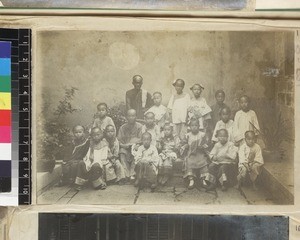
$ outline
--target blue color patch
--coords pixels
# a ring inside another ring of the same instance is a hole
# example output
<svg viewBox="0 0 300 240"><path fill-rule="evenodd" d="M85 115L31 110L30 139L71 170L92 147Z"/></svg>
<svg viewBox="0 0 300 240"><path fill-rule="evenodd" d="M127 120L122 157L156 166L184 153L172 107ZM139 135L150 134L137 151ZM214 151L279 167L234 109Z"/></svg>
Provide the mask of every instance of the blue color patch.
<svg viewBox="0 0 300 240"><path fill-rule="evenodd" d="M7 76L11 75L11 59L9 58L0 58L0 75L3 76Z"/></svg>
<svg viewBox="0 0 300 240"><path fill-rule="evenodd" d="M0 58L11 58L11 42L0 41Z"/></svg>

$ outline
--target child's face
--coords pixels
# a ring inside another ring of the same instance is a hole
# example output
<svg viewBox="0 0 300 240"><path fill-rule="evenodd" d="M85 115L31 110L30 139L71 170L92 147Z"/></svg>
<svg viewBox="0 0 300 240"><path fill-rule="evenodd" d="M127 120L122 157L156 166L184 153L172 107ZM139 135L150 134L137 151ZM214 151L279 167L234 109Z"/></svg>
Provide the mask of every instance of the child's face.
<svg viewBox="0 0 300 240"><path fill-rule="evenodd" d="M84 131L83 127L79 126L75 127L75 128L73 132L75 139L82 139L84 136Z"/></svg>
<svg viewBox="0 0 300 240"><path fill-rule="evenodd" d="M218 141L223 145L227 143L228 139L228 135L225 131L221 131L219 132L217 138L218 136Z"/></svg>
<svg viewBox="0 0 300 240"><path fill-rule="evenodd" d="M143 145L145 148L149 148L151 144L151 140L152 142L151 137L151 136L147 134L148 135L145 135L142 137L142 141Z"/></svg>
<svg viewBox="0 0 300 240"><path fill-rule="evenodd" d="M160 94L155 94L154 93L153 98L154 105L158 106L161 105L162 98Z"/></svg>
<svg viewBox="0 0 300 240"><path fill-rule="evenodd" d="M177 93L177 94L181 94L183 92L184 86L183 82L179 81L177 81L174 87L175 87L175 89Z"/></svg>
<svg viewBox="0 0 300 240"><path fill-rule="evenodd" d="M98 115L100 118L104 118L107 114L107 108L105 106L101 105L97 108L98 110Z"/></svg>
<svg viewBox="0 0 300 240"><path fill-rule="evenodd" d="M114 139L115 135L115 128L111 126L110 126L106 128L106 137L109 139Z"/></svg>
<svg viewBox="0 0 300 240"><path fill-rule="evenodd" d="M191 123L190 126L191 131L193 134L197 134L199 131L199 123L198 123L195 121Z"/></svg>
<svg viewBox="0 0 300 240"><path fill-rule="evenodd" d="M192 90L193 94L195 98L199 98L201 96L202 90L200 86L196 85L195 85Z"/></svg>
<svg viewBox="0 0 300 240"><path fill-rule="evenodd" d="M103 138L103 134L101 130L99 129L95 129L94 131L93 129L91 136L93 141L97 143L100 142Z"/></svg>
<svg viewBox="0 0 300 240"><path fill-rule="evenodd" d="M252 147L255 143L255 135L254 137L252 134L247 136L246 135L245 139L247 146Z"/></svg>
<svg viewBox="0 0 300 240"><path fill-rule="evenodd" d="M168 137L172 136L173 130L171 126L165 126L164 129L164 134L167 138Z"/></svg>
<svg viewBox="0 0 300 240"><path fill-rule="evenodd" d="M225 123L227 123L228 122L230 118L230 114L229 114L228 110L224 109L221 111L221 120Z"/></svg>
<svg viewBox="0 0 300 240"><path fill-rule="evenodd" d="M132 124L136 122L136 112L133 110L129 110L127 114L127 119L128 123Z"/></svg>
<svg viewBox="0 0 300 240"><path fill-rule="evenodd" d="M148 114L147 116L146 114L145 121L146 126L153 126L155 123L155 119L154 114Z"/></svg>
<svg viewBox="0 0 300 240"><path fill-rule="evenodd" d="M219 92L216 96L217 97L215 97L218 104L222 104L223 103L225 99L225 95L223 93Z"/></svg>
<svg viewBox="0 0 300 240"><path fill-rule="evenodd" d="M247 98L243 97L242 97L239 102L240 106L243 111L248 111L249 109L249 102Z"/></svg>

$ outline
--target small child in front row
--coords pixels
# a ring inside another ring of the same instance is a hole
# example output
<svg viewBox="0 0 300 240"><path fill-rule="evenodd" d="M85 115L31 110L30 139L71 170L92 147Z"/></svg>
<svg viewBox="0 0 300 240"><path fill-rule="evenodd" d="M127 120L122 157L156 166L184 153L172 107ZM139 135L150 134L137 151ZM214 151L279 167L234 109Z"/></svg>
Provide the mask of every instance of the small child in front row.
<svg viewBox="0 0 300 240"><path fill-rule="evenodd" d="M163 105L162 104L162 93L160 92L156 92L154 93L153 94L153 101L154 105L144 114L146 114L149 112L153 112L155 116L155 120L160 130L162 129L165 123L169 118L168 108Z"/></svg>
<svg viewBox="0 0 300 240"><path fill-rule="evenodd" d="M221 120L219 120L216 124L212 138L213 143L214 142L218 142L217 131L221 129L226 129L228 133L228 139L230 142L234 142L233 133L233 124L234 124L233 120L230 119L231 113L231 112L230 108L226 106L227 107L222 108L220 112L220 116Z"/></svg>
<svg viewBox="0 0 300 240"><path fill-rule="evenodd" d="M106 103L99 103L97 106L97 112L95 115L94 120L92 126L93 128L96 127L100 128L101 131L104 132L106 127L106 126L111 125L115 127L115 125L112 119L108 115L107 117L108 111L108 107Z"/></svg>
<svg viewBox="0 0 300 240"><path fill-rule="evenodd" d="M160 139L160 129L156 123L155 120L155 116L153 112L147 112L145 115L145 125L142 126L142 133L149 132L151 135L152 141L151 143L152 145L157 147L159 143Z"/></svg>
<svg viewBox="0 0 300 240"><path fill-rule="evenodd" d="M245 134L245 142L239 149L238 155L239 157L239 173L237 178L238 182L237 188L240 188L242 183L244 182L248 175L252 183L255 190L257 189L256 184L256 180L259 175L261 171L261 167L263 166L264 162L262 155L262 152L260 147L256 142L256 137L254 131L247 131Z"/></svg>
<svg viewBox="0 0 300 240"><path fill-rule="evenodd" d="M215 188L219 181L222 191L226 191L228 187L234 185L234 180L236 177L237 157L238 149L233 142L228 141L229 135L227 129L219 129L216 134L218 141L214 146L210 153L211 162L208 168L209 173L207 178L205 179L209 184L209 190Z"/></svg>
<svg viewBox="0 0 300 240"><path fill-rule="evenodd" d="M235 142L238 146L241 146L244 142L244 140L245 132L249 131L253 131L255 135L258 135L259 127L257 116L255 112L249 108L249 106L250 100L248 96L245 95L241 97L240 96L239 103L241 110L239 110L236 114L234 119L233 130L233 134Z"/></svg>
<svg viewBox="0 0 300 240"><path fill-rule="evenodd" d="M208 173L208 155L207 153L208 147L206 135L205 133L200 131L199 126L199 122L197 118L192 118L189 125L191 132L187 133L183 141L184 145L182 146L181 151L182 155L185 156L185 171L184 178L188 178L189 182L188 189L194 188L195 182L196 179L201 180L203 185L206 186L206 182L204 180Z"/></svg>
<svg viewBox="0 0 300 240"><path fill-rule="evenodd" d="M136 177L135 186L138 187L142 187L146 184L150 184L153 191L156 188L157 184L158 165L159 161L159 156L156 147L151 144L152 138L151 134L148 132L146 132L142 134L142 145L137 148L133 147L132 152L133 157L134 155L135 163L135 169Z"/></svg>
<svg viewBox="0 0 300 240"><path fill-rule="evenodd" d="M115 173L116 178L115 182L120 184L121 186L125 181L125 171L120 161L119 156L120 145L118 140L116 137L116 131L114 126L112 125L107 125L105 129L104 136L105 137L103 140L106 145L107 143L108 148L107 161L112 164L111 165Z"/></svg>
<svg viewBox="0 0 300 240"><path fill-rule="evenodd" d="M161 153L159 155L160 159L158 171L158 183L162 185L165 185L172 175L173 173L173 164L177 159L179 146L180 144L180 139L176 136L174 135L173 130L173 125L170 123L166 123L164 126L163 131L163 135L160 142Z"/></svg>
<svg viewBox="0 0 300 240"><path fill-rule="evenodd" d="M60 180L59 185L62 186L66 184L73 184L75 180L77 174L77 170L78 164L85 156L88 151L90 144L90 140L86 137L85 133L85 129L82 125L77 125L73 127L72 132L74 138L70 144L64 148L64 156L62 166L62 175Z"/></svg>

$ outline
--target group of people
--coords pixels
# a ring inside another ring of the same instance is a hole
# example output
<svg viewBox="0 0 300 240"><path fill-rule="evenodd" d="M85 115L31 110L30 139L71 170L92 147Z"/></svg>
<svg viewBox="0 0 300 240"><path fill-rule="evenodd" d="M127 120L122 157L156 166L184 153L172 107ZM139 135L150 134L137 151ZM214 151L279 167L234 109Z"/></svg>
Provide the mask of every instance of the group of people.
<svg viewBox="0 0 300 240"><path fill-rule="evenodd" d="M143 80L141 76L135 75L132 82L134 88L126 92L126 122L117 130L113 121L108 115L108 107L106 103L98 104L92 127L87 135L85 129L82 125L78 125L73 128L74 139L71 146L65 146L65 154L61 184L75 183L76 189L80 190L87 182L91 182L95 189L105 189L108 184L123 184L130 181L137 187L149 187L153 190L159 185L165 185L172 176L174 162L183 161L183 172L189 189L199 186L211 190L219 186L225 191L229 187L236 185L238 189L245 180L250 179L256 189L256 180L264 163L260 146L255 142L260 131L256 113L249 108L249 97L245 95L239 98L239 109L233 117L230 109L225 103L225 93L222 89L215 92L216 103L210 107L202 96L204 88L201 84L195 84L191 87L192 97L184 91L186 81L178 79L172 83L176 91L171 97L167 106L162 105L162 92L156 92L152 94L142 88Z"/></svg>

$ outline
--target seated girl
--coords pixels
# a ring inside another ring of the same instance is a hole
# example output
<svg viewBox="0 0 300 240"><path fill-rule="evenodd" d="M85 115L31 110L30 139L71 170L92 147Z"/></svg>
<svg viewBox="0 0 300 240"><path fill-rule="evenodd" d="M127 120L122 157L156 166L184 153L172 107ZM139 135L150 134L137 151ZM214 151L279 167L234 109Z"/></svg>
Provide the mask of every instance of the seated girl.
<svg viewBox="0 0 300 240"><path fill-rule="evenodd" d="M164 125L162 137L160 142L160 146L161 152L159 155L160 158L158 170L158 183L162 185L165 185L166 183L172 175L173 171L173 162L177 160L177 157L180 141L179 137L173 135L173 125L169 123L167 123Z"/></svg>
<svg viewBox="0 0 300 240"><path fill-rule="evenodd" d="M119 142L117 138L116 137L116 131L114 126L112 125L107 125L105 129L103 142L108 146L107 163L105 166L105 173L107 174L111 172L112 169L114 171L111 176L116 176L115 182L121 184L123 184L125 180L125 171L119 159ZM106 179L110 177L106 176Z"/></svg>
<svg viewBox="0 0 300 240"><path fill-rule="evenodd" d="M86 155L83 160L79 162L78 166L78 170L76 180L75 179L76 189L79 191L87 182L91 182L93 187L97 190L106 188L106 184L103 180L104 173L103 162L107 159L108 153L108 145L103 143L103 132L97 127L91 128L91 141L90 146Z"/></svg>
<svg viewBox="0 0 300 240"><path fill-rule="evenodd" d="M223 191L226 191L228 187L234 185L234 179L236 179L237 173L236 175L237 163L237 156L238 148L234 146L233 142L228 141L228 131L225 129L219 129L217 133L218 142L214 146L211 152L210 151L211 162L208 168L209 173L205 180L209 183L208 185L208 189L212 189L216 187L219 181Z"/></svg>
<svg viewBox="0 0 300 240"><path fill-rule="evenodd" d="M85 136L85 131L84 127L80 125L76 125L72 130L73 136L74 136L73 141L69 145L64 147L64 156L62 166L62 175L59 184L61 186L67 184L73 184L75 180L77 174L77 170L78 164L85 156L89 148L90 143L89 139Z"/></svg>
<svg viewBox="0 0 300 240"><path fill-rule="evenodd" d="M132 148L132 155L134 156L135 162L135 169L136 177L135 186L138 187L142 187L150 183L152 191L156 188L157 184L157 178L158 168L159 156L157 150L155 146L151 145L152 137L152 135L148 132L146 132L142 134L142 145L135 147Z"/></svg>
<svg viewBox="0 0 300 240"><path fill-rule="evenodd" d="M260 147L256 142L256 136L254 131L246 131L245 135L245 142L239 149L238 156L239 154L239 173L237 178L238 182L237 188L240 188L242 183L249 177L253 185L254 190L257 190L256 183L257 178L261 172L262 167L264 163L262 152Z"/></svg>
<svg viewBox="0 0 300 240"><path fill-rule="evenodd" d="M196 118L192 118L189 125L191 132L187 133L183 141L183 145L180 150L182 155L185 161L185 171L184 178L188 178L189 182L188 188L190 189L194 188L195 180L201 180L201 184L207 185L204 180L207 175L208 171L208 166L209 160L207 152L208 147L208 140L205 133L200 131L199 127L199 120Z"/></svg>

